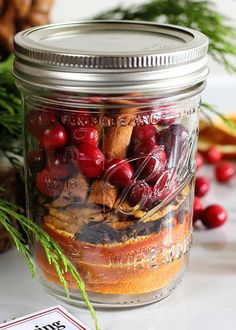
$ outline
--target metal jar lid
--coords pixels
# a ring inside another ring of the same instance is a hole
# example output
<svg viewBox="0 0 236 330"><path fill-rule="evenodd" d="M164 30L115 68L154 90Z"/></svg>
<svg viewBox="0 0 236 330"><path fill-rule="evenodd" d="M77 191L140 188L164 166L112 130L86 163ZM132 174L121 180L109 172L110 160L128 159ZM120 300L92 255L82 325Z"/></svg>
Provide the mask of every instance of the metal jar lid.
<svg viewBox="0 0 236 330"><path fill-rule="evenodd" d="M118 93L140 91L149 91L160 90L165 91L182 89L196 84L203 81L208 74L207 61L208 38L201 33L191 29L175 26L145 22L127 21L81 21L64 24L56 24L33 28L18 33L15 37L15 61L13 73L19 80L32 85L54 89L101 93Z"/></svg>

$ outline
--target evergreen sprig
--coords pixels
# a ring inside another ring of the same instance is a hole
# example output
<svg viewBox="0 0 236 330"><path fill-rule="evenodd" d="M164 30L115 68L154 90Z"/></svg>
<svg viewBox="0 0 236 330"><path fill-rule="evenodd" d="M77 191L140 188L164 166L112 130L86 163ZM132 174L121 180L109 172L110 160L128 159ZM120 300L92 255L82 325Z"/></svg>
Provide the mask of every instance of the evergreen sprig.
<svg viewBox="0 0 236 330"><path fill-rule="evenodd" d="M233 121L228 118L223 114L217 110L215 108L213 105L206 103L202 103L202 112L210 123L212 123L213 126L215 124L209 116L207 112L208 111L214 114L220 118L228 127L231 131L236 131L236 125Z"/></svg>
<svg viewBox="0 0 236 330"><path fill-rule="evenodd" d="M65 290L68 299L69 297L69 290L67 281L64 276L66 272L70 272L76 282L85 303L89 310L94 321L96 330L99 330L98 321L94 310L89 300L87 293L86 293L84 284L77 270L71 262L63 253L60 247L41 227L31 220L19 213L17 208L13 205L4 200L0 199L0 222L8 232L13 240L18 250L21 251L24 256L33 277L35 276L35 271L34 266L31 260L31 255L29 250L27 247L24 236L14 225L14 221L18 222L29 241L30 241L33 233L36 240L40 242L43 248L48 261L55 269L59 279Z"/></svg>
<svg viewBox="0 0 236 330"><path fill-rule="evenodd" d="M8 59L0 63L0 148L3 152L14 165L18 164L17 158L11 155L17 155L22 156L22 110L20 94L15 85L15 82L12 73L13 56L10 56Z"/></svg>
<svg viewBox="0 0 236 330"><path fill-rule="evenodd" d="M188 27L198 30L205 34L209 39L209 53L214 59L221 64L229 71L236 72L236 68L232 63L228 57L228 55L236 56L236 30L233 28L229 18L221 14L216 8L215 3L211 1L191 0L152 0L137 6L123 7L125 6L119 6L113 9L103 12L95 17L97 19L109 19L132 20L154 21L162 23L166 23Z"/></svg>

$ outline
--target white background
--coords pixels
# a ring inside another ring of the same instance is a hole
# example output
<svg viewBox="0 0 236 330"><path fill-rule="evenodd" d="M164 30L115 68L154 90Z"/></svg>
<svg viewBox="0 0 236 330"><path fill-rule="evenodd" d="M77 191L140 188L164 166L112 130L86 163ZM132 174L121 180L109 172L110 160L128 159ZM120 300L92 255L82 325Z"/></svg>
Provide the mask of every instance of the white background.
<svg viewBox="0 0 236 330"><path fill-rule="evenodd" d="M67 21L79 19L88 19L93 18L93 16L103 11L114 7L121 4L124 6L130 6L148 1L150 0L76 0L56 0L53 8L51 20L54 22ZM236 111L235 101L236 81L236 75L230 75L226 73L222 67L214 63L210 59L209 66L211 72L208 81L208 86L204 94L204 100L210 103L217 105L217 108L222 111L229 112ZM228 23L236 26L236 1L230 0L215 0L218 10L224 15L229 17ZM236 64L236 58L235 60L235 66Z"/></svg>

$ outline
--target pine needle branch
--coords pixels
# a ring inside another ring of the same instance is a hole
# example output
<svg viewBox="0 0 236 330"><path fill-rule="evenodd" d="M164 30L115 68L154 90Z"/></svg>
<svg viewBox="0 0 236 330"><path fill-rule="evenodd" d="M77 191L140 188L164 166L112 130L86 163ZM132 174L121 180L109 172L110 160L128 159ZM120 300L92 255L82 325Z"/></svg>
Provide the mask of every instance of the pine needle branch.
<svg viewBox="0 0 236 330"><path fill-rule="evenodd" d="M14 227L13 222L14 220L18 222L28 237L33 234L36 240L40 242L45 252L48 262L53 266L57 273L58 277L66 292L67 298L69 298L69 293L68 284L65 278L65 273L70 272L76 282L86 305L89 310L94 321L96 330L99 330L98 321L94 310L89 300L87 293L86 293L84 284L78 272L70 260L66 257L58 244L38 225L26 217L17 212L17 208L4 200L0 199L0 222L8 232L12 238L18 250L20 250L24 256L26 260L33 277L35 276L35 270L32 262L30 252L24 243L26 243L22 234Z"/></svg>
<svg viewBox="0 0 236 330"><path fill-rule="evenodd" d="M223 114L221 112L217 111L213 105L206 103L202 103L202 109L205 115L208 116L207 111L212 113L219 117L228 127L231 130L236 132L236 125L233 121L228 118ZM209 122L212 123L212 120Z"/></svg>
<svg viewBox="0 0 236 330"><path fill-rule="evenodd" d="M191 0L152 0L140 5L129 7L119 6L113 9L103 12L95 17L97 19L109 19L134 20L155 21L161 23L165 23L189 27L200 31L209 37L209 53L214 59L225 67L229 72L236 72L236 68L228 58L228 55L236 56L236 30L228 23L231 23L229 18L217 11L215 3L211 1Z"/></svg>

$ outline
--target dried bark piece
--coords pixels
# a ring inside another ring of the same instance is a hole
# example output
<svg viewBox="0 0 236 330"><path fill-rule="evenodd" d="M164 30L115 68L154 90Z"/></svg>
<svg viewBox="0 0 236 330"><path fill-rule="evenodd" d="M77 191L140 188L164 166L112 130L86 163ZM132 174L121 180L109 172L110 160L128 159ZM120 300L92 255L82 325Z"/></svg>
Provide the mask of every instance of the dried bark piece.
<svg viewBox="0 0 236 330"><path fill-rule="evenodd" d="M109 186L106 186L103 181L99 180L97 180L93 182L92 189L88 199L88 203L98 205L112 209L113 207L117 197L118 192L117 188Z"/></svg>
<svg viewBox="0 0 236 330"><path fill-rule="evenodd" d="M51 206L56 208L65 207L73 203L84 201L87 197L89 186L89 184L86 178L80 173L65 182L63 190L60 196L49 204Z"/></svg>

